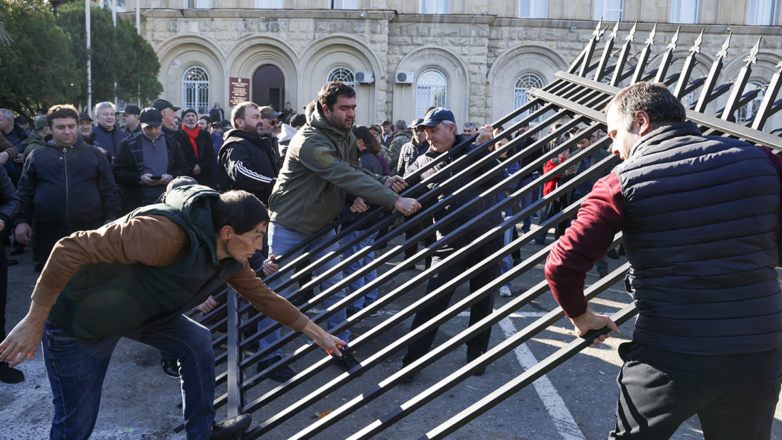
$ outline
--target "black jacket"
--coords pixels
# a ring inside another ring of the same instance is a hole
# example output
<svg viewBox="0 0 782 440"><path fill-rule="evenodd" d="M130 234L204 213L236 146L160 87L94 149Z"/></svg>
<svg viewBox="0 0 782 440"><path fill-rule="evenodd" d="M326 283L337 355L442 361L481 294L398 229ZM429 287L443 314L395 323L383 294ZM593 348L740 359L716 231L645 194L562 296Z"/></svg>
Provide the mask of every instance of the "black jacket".
<svg viewBox="0 0 782 440"><path fill-rule="evenodd" d="M4 167L0 166L0 218L4 223L6 229L10 228L16 218L21 210L22 204L21 199L6 171Z"/></svg>
<svg viewBox="0 0 782 440"><path fill-rule="evenodd" d="M226 119L225 116L225 110L221 108L220 109L214 108L212 108L209 113L210 120L214 123L215 122L222 123L222 121Z"/></svg>
<svg viewBox="0 0 782 440"><path fill-rule="evenodd" d="M438 238L444 236L479 216L487 209L499 202L497 195L485 197L446 225L442 225L437 228ZM475 199L482 193L503 180L504 174L499 172L496 176L479 185L474 189L463 194L453 200L444 208L433 214L434 221L437 222L462 206ZM475 224L459 238L452 242L451 246L455 248L462 247L480 236L493 226L502 222L501 213L497 212ZM458 182L449 186L445 191L438 196L437 202L441 201L456 191L461 189L500 163L494 160L480 169L476 169ZM447 173L442 173L433 181L426 182L431 190L489 154L488 148L468 162ZM422 180L427 179L460 157L469 153L479 147L472 143L461 153L441 161L436 165L422 174ZM415 163L415 169L422 167L431 162L437 161L439 156L445 154L435 152L431 146L426 153L418 157ZM461 135L457 135L453 146L461 144L466 139Z"/></svg>
<svg viewBox="0 0 782 440"><path fill-rule="evenodd" d="M198 153L197 159L189 138L187 134L182 129L174 132L174 138L179 144L189 171L188 175L194 178L199 184L211 187L215 186L212 174L212 166L216 160L213 143L210 135L206 131L200 130L198 135L195 140ZM193 170L196 164L202 169L199 175L193 175Z"/></svg>
<svg viewBox="0 0 782 440"><path fill-rule="evenodd" d="M34 215L38 221L65 225L113 220L119 216L121 209L119 191L107 159L97 148L87 145L80 137L76 144L65 148L49 143L33 151L25 162L18 189L22 202L22 211L16 223L30 223Z"/></svg>
<svg viewBox="0 0 782 440"><path fill-rule="evenodd" d="M140 180L144 170L142 140L143 132L139 132L127 138L121 142L112 166L112 171L122 194L122 212L129 212L143 205L142 187ZM161 134L166 142L168 153L168 173L174 177L185 176L190 174L180 146L171 136Z"/></svg>
<svg viewBox="0 0 782 440"><path fill-rule="evenodd" d="M266 206L275 183L280 169L271 139L249 134L233 128L224 135L225 141L218 154L218 169L221 187L227 190L232 189L239 189L254 193Z"/></svg>

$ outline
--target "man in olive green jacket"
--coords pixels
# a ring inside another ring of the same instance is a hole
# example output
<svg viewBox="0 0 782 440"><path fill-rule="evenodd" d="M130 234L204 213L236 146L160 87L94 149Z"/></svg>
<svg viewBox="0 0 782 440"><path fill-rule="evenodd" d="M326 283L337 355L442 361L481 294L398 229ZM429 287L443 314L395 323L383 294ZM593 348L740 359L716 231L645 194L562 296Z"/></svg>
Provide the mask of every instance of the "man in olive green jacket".
<svg viewBox="0 0 782 440"><path fill-rule="evenodd" d="M341 212L348 193L358 197L350 209L354 212L366 211L367 207L363 200L410 215L420 209L420 204L414 199L405 198L398 195L407 185L400 176L386 177L376 175L361 168L357 142L351 131L355 116L355 90L342 82L333 82L324 86L319 93L317 109L308 122L291 140L283 166L269 200L269 208L271 221L268 238L270 255L284 255L293 259L297 254L288 255L291 249L335 220ZM282 358L279 349L270 353L258 363L258 371L262 371ZM334 328L346 319L346 310L342 309L327 319L327 329ZM302 251L309 252L334 237L335 231L331 230ZM342 280L341 271L320 283L323 292ZM293 371L289 367L270 376L273 380L284 381L293 376ZM340 290L324 301L324 306L329 307L345 297L345 290ZM338 256L314 271L316 277L340 263ZM279 338L279 329L259 341L261 350ZM327 248L311 256L310 260L315 261L339 248L335 242ZM357 363L351 356L344 356L341 365L347 371ZM275 288L290 279L291 273L287 271L271 288ZM284 297L289 297L297 288L289 287L278 292ZM266 318L257 324L260 331L272 322ZM349 331L345 330L339 337L349 343Z"/></svg>

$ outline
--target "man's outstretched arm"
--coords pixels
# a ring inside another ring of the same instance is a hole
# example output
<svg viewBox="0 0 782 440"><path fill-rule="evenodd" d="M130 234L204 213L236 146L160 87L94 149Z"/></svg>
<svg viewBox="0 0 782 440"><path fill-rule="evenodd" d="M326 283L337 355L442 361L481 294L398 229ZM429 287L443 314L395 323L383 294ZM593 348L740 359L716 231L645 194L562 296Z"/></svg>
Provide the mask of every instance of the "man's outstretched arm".
<svg viewBox="0 0 782 440"><path fill-rule="evenodd" d="M592 329L599 329L607 326L618 334L617 326L606 316L594 314L589 308L583 292L586 274L593 267L594 263L605 256L616 233L621 230L624 222L624 209L620 184L616 174L612 174L598 181L578 212L578 216L552 250L546 262L545 273L555 299L576 328L580 337ZM602 342L608 336L601 336L594 343Z"/></svg>

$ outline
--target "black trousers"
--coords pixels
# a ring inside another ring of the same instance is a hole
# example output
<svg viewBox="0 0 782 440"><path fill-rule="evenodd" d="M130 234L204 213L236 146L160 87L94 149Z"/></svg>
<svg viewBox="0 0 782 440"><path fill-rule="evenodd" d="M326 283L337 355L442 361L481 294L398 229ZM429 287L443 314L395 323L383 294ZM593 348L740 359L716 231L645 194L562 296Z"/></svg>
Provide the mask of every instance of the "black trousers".
<svg viewBox="0 0 782 440"><path fill-rule="evenodd" d="M668 439L684 421L698 414L706 440L752 440L769 439L782 380L782 349L750 354L727 356L697 356L658 350L636 343L622 343L618 352L625 362L618 376L619 394L616 429L610 434L609 439Z"/></svg>
<svg viewBox="0 0 782 440"><path fill-rule="evenodd" d="M429 280L426 292L428 294L465 272L482 261L502 247L502 237L498 237L448 267ZM417 313L414 318L411 329L416 329L447 309L455 289L451 289L434 302ZM434 329L411 344L403 359L403 364L408 364L423 356L430 350L438 328ZM470 326L492 313L494 300L496 294L496 290L476 303L471 307L469 323ZM500 262L499 260L470 280L470 293L475 292L500 276ZM491 332L491 327L467 342L467 349L487 351ZM458 250L450 247L445 247L435 252L432 262L433 266L440 264L444 259Z"/></svg>
<svg viewBox="0 0 782 440"><path fill-rule="evenodd" d="M34 250L36 253L35 258L44 266L54 246L60 239L68 236L75 232L96 229L103 225L103 221L99 219L91 222L66 224L42 222L34 220L32 226L36 239L36 245Z"/></svg>
<svg viewBox="0 0 782 440"><path fill-rule="evenodd" d="M408 240L426 228L433 224L432 216L428 216L424 219L421 222L414 226L405 233L405 240ZM419 251L418 244L405 250L405 261L413 256ZM436 234L432 233L424 238L424 243L426 247L436 242ZM428 269L431 265L432 257L426 257L425 262Z"/></svg>

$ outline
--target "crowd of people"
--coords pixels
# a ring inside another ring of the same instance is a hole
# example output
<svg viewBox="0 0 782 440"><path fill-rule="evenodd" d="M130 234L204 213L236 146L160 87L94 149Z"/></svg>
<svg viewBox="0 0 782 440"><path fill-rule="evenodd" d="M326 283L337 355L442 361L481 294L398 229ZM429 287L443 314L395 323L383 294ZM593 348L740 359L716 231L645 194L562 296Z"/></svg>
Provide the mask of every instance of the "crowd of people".
<svg viewBox="0 0 782 440"><path fill-rule="evenodd" d="M165 374L181 378L187 438L235 438L251 424L248 414L214 422L214 356L210 331L182 314L194 308L206 314L218 306L214 296L228 284L265 316L256 324L259 331L276 321L308 335L348 372L360 364L344 347L351 341L349 329L334 336L328 333L378 299L377 288L367 292L317 326L287 300L296 300L295 271L285 271L267 286L262 280L279 270L274 256L285 255L290 262L306 251L310 261L326 260L313 271L322 292L332 291L322 303L328 308L372 282L378 275L370 270L341 289L332 288L374 261L374 252L363 253L385 230L364 236L377 205L409 216L449 199L406 231L408 239L435 224L434 232L423 240L426 246L469 224L425 261L426 267L439 265L480 237L610 156L607 148L597 148L563 170L560 164L607 136L604 131L576 127L543 145L538 141L542 133L526 124L513 131L466 122L460 135L455 115L447 108L433 107L409 125L403 120L367 126L356 126L356 92L347 84L332 81L299 114L287 103L283 111L249 102L235 104L229 117L217 102L207 115L160 98L145 109L130 105L120 115L109 101L95 105L95 119L69 105L56 105L30 122L0 108L0 230L13 237L13 256L31 245L36 272L41 272L27 316L6 336L7 259L0 251L0 314L3 336L0 351L0 382L17 383L25 377L15 366L41 346L56 405L51 438L89 438L97 416L101 386L114 346L123 336L158 348ZM661 289L671 295L662 309L681 307L673 296L691 294L674 283L648 287L663 269L655 261L666 260L671 267L689 267L692 263L652 249L659 231L681 219L643 204L649 190L674 198L667 174L651 179L638 162L654 169L657 156L665 159L664 167L675 167L676 154L695 155L720 148L741 160L762 161L772 190L763 202L772 207L766 227L774 236L746 277L725 275L723 262L714 262L696 235L678 235L682 242L692 241L692 256L705 262L709 286L725 285L726 303L742 301L741 282L756 280L763 292L750 299L759 315L746 319L747 335L774 333L750 344L774 364L760 375L775 378L763 405L776 404L780 386L779 325L763 318L779 308L779 288L775 273L760 269L778 265L779 160L767 166L767 151L740 152L737 144L703 140L696 126L683 121L683 109L671 116L633 93L616 97L607 116L613 152L625 160L640 147L656 154L635 153L636 161L584 180L538 212L528 212L504 233L463 255L428 281L427 294L440 289L461 274L481 266L469 283L474 294L522 261L519 252L485 265L500 248L530 231L533 221L543 224L573 202L587 198L577 220L565 219L555 227L554 239L564 235L549 257L545 272L555 296L580 333L605 327L619 331L609 318L592 313L583 300L584 276L594 265L601 279L609 273L606 258L619 258L609 245L617 231L627 229L628 255L635 255L638 272L628 280L637 296ZM723 362L725 371L735 373L738 357L749 352L689 340L687 325L665 328L666 313L640 304L645 325L633 347L626 347L622 359L638 356L652 363L660 351L678 352L677 365L702 367L701 353ZM283 383L297 374L290 366L272 368L282 360L281 349L269 349L282 335L277 329L259 340L258 374ZM425 324L448 307L455 285L414 315L411 331ZM470 326L493 312L495 295L513 296L510 283L471 305ZM438 330L433 328L409 346L402 362L405 367L428 353ZM465 343L467 364L488 351L490 327ZM548 173L543 189L527 191L502 212L491 208ZM341 243L354 243L339 254L335 228L327 227L342 216L341 228L360 223ZM708 322L706 338L723 338L711 313L687 309ZM634 112L639 126L624 127L631 98L653 110ZM692 410L649 403L640 409L649 413L683 414ZM615 433L636 432L646 421L623 418ZM686 143L667 142L668 130L673 137L690 136L696 148L672 153ZM402 195L413 178L423 180L425 188L411 197ZM734 255L746 255L758 246L738 238ZM752 416L749 428L766 432L768 417ZM638 383L645 372L625 365L622 371ZM661 432L671 432L679 424L673 420L654 425ZM703 291L703 283L678 276L693 291ZM491 188L520 172L502 192L489 192ZM749 198L753 187L741 184L733 191ZM436 188L440 191L422 205L416 198ZM620 399L643 398L644 389L634 389ZM699 173L717 178L709 164L703 161ZM563 151L543 164L540 157L556 148ZM407 265L418 251L417 244L405 250ZM668 89L645 88L670 101ZM544 246L549 232L545 227L535 241ZM747 213L738 226L749 229L752 216ZM341 271L331 270L348 258L353 261ZM709 224L687 226L707 234ZM495 160L484 160L496 149L504 150ZM734 198L736 212L750 212ZM502 162L504 171L485 177ZM722 200L718 191L703 200ZM667 215L663 228L653 219ZM730 319L746 316L725 310ZM458 174L460 181L441 185ZM494 137L492 148L482 146Z"/></svg>

